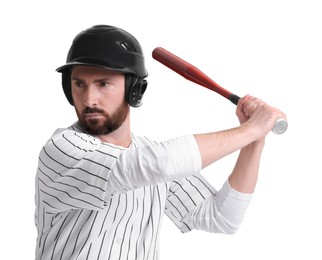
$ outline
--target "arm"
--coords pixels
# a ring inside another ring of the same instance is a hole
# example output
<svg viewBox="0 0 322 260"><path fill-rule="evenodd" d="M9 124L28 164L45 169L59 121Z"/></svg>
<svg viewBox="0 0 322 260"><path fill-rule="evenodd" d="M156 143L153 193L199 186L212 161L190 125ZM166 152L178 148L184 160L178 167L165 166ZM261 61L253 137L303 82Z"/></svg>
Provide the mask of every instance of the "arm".
<svg viewBox="0 0 322 260"><path fill-rule="evenodd" d="M205 167L213 162L234 151L241 148L240 153L234 168L231 174L221 190L217 194L206 199L190 211L185 216L182 222L186 224L190 229L194 228L204 230L211 232L230 233L236 232L242 222L253 192L255 188L258 174L260 159L265 140L265 137L272 127L275 121L279 117L284 117L283 113L271 107L260 100L247 96L239 101L236 112L241 124L240 127L222 132L195 136L202 156L203 167Z"/></svg>
<svg viewBox="0 0 322 260"><path fill-rule="evenodd" d="M99 209L104 207L106 200L111 194L128 191L139 187L177 179L192 175L200 170L202 161L203 167L230 153L247 145L256 139L256 127L252 127L249 120L245 124L233 129L215 133L196 135L195 139L191 137L182 137L170 142L165 142L152 146L132 151L109 144L103 144L96 138L70 130L56 133L42 150L39 159L39 166L37 176L39 191L45 198L47 204L57 208L68 208L79 207ZM246 110L252 112L253 110L245 106ZM171 167L171 172L167 171Z"/></svg>
<svg viewBox="0 0 322 260"><path fill-rule="evenodd" d="M195 140L192 136L181 137L158 144L145 146L135 149L127 149L102 142L98 139L88 135L71 130L63 130L56 132L43 148L40 154L37 175L37 188L43 202L54 211L58 211L73 208L101 209L106 205L106 201L114 194L123 193L144 186L164 182L189 176L201 169L201 162L198 149ZM169 166L171 171L166 170Z"/></svg>
<svg viewBox="0 0 322 260"><path fill-rule="evenodd" d="M284 114L276 108L272 107L260 100L247 95L238 101L236 113L241 124L239 127L217 132L202 134L198 134L194 135L199 148L202 160L202 168L206 167L221 158L231 153L243 148L256 141L263 141L274 125L278 118L285 118Z"/></svg>
<svg viewBox="0 0 322 260"><path fill-rule="evenodd" d="M262 132L255 141L242 148L234 168L229 178L229 182L232 188L240 192L247 193L252 193L254 192L257 180L261 155L265 142L265 137L272 126L278 117L286 117L280 111L267 105L260 100L247 95L238 103L236 113L240 121L241 125L254 122L254 121L258 121L259 128ZM265 123L268 123L265 130Z"/></svg>
<svg viewBox="0 0 322 260"><path fill-rule="evenodd" d="M195 135L202 158L202 166L205 167L219 159L237 150L241 149L239 156L234 169L232 173L229 177L229 181L232 188L238 191L246 193L252 193L255 188L258 173L260 158L265 141L266 136L274 126L275 121L279 118L285 118L284 114L276 108L270 106L259 99L247 95L238 101L236 112L241 125L235 128L219 132L213 133Z"/></svg>
<svg viewBox="0 0 322 260"><path fill-rule="evenodd" d="M258 174L259 162L261 153L264 143L263 141L256 141L241 149L240 153L235 166L230 176L219 191L214 190L201 175L197 175L192 178L187 178L188 182L184 182L180 183L180 188L184 187L184 192L178 189L179 185L175 185L169 189L176 193L180 198L180 202L186 206L177 205L175 200L167 206L167 214L184 233L193 229L204 230L208 232L231 234L235 233L241 225L247 209L251 200L253 191L254 191ZM198 184L198 193L195 192L194 188ZM202 198L198 195L200 192L204 193ZM193 182L193 187L189 186ZM191 196L184 196L188 194Z"/></svg>
<svg viewBox="0 0 322 260"><path fill-rule="evenodd" d="M169 187L169 195L166 203L165 212L167 215L183 233L188 232L194 229L207 231L208 232L228 234L232 234L236 232L242 223L244 216L252 197L252 194L241 193L231 188L228 181L225 182L222 188L218 191L212 187L202 175L198 173L190 177L173 182Z"/></svg>
<svg viewBox="0 0 322 260"><path fill-rule="evenodd" d="M177 200L168 204L167 214L184 233L193 229L204 230L208 232L231 234L235 233L241 225L247 209L251 200L256 183L258 172L260 156L264 143L260 141L252 143L241 150L234 169L229 178L218 192L211 187L201 175L197 175L192 178L188 178L180 184L180 190L179 185L175 185L169 189L177 194L175 195L181 198L178 200L186 206L181 206L176 204ZM196 193L193 187L197 186L198 182L198 193ZM201 199L199 195L200 191L204 194ZM189 185L193 182L193 186ZM189 193L189 196L184 195Z"/></svg>
<svg viewBox="0 0 322 260"><path fill-rule="evenodd" d="M231 187L236 190L240 192L247 193L253 193L255 189L256 184L259 170L260 158L264 144L264 141L259 141L251 144L245 147L241 150L234 168L231 174L228 179Z"/></svg>

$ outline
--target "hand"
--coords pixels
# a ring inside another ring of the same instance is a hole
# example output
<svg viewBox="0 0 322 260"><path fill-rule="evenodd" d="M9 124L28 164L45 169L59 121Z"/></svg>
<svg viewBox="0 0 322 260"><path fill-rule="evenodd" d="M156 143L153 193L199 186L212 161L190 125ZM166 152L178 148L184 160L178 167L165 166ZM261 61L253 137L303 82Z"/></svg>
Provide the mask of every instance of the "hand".
<svg viewBox="0 0 322 260"><path fill-rule="evenodd" d="M278 118L282 118L286 119L285 114L278 109L270 106L264 102L260 99L246 94L246 96L239 100L237 107L236 113L238 117L241 124L246 124L254 129L260 139L266 136L274 126L275 123Z"/></svg>

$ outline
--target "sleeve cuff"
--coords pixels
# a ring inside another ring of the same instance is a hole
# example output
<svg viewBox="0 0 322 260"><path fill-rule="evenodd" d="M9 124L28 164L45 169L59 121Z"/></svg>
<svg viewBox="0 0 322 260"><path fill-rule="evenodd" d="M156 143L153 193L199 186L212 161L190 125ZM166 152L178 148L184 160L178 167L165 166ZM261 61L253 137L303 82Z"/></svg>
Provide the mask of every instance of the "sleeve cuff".
<svg viewBox="0 0 322 260"><path fill-rule="evenodd" d="M227 179L223 186L223 189L226 194L227 195L228 195L239 200L251 200L253 193L246 193L240 192L236 190L231 187L229 182L228 179Z"/></svg>

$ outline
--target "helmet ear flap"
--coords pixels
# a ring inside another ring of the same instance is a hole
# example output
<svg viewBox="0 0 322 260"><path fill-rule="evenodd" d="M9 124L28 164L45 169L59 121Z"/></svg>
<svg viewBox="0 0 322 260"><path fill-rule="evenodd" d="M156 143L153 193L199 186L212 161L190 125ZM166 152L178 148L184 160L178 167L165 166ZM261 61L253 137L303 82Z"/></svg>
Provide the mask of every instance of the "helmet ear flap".
<svg viewBox="0 0 322 260"><path fill-rule="evenodd" d="M62 84L63 90L67 99L72 106L73 106L73 102L71 90L71 73L70 69L66 69L62 74Z"/></svg>
<svg viewBox="0 0 322 260"><path fill-rule="evenodd" d="M125 99L128 104L132 107L138 107L142 105L143 101L143 96L147 88L147 81L143 78L139 78L132 76L134 75L126 74L125 77Z"/></svg>

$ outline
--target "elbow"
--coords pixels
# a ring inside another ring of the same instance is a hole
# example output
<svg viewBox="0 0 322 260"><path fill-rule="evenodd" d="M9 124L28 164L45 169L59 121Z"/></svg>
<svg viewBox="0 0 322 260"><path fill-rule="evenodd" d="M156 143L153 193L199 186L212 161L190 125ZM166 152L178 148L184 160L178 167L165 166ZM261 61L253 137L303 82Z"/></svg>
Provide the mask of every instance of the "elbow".
<svg viewBox="0 0 322 260"><path fill-rule="evenodd" d="M226 218L224 216L220 215L220 216L215 217L216 221L213 221L213 228L211 229L213 233L219 233L223 234L232 235L236 233L241 225L241 223L234 223L230 221Z"/></svg>
<svg viewBox="0 0 322 260"><path fill-rule="evenodd" d="M220 224L220 231L221 231L220 233L224 234L231 235L235 234L238 230L240 226L238 225L231 225L230 223L226 223L224 224Z"/></svg>
<svg viewBox="0 0 322 260"><path fill-rule="evenodd" d="M235 234L238 230L241 225L240 221L239 223L238 223L230 221L229 219L217 212L210 217L210 216L206 217L198 217L194 216L194 217L186 218L184 222L186 223L192 228L199 230L203 230L212 233L217 233L231 235Z"/></svg>

